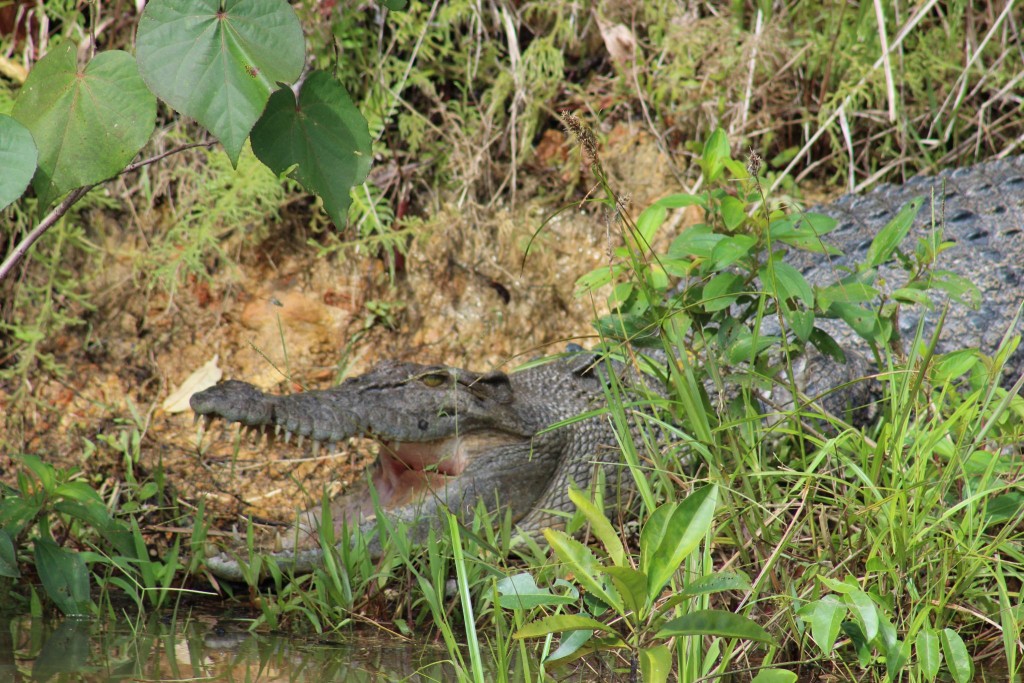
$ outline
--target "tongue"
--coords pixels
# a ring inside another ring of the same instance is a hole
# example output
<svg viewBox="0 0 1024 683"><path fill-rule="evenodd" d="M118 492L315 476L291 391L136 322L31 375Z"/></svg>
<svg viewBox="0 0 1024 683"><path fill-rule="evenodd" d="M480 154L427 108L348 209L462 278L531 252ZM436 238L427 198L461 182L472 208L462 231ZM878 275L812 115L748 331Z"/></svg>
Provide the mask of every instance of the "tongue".
<svg viewBox="0 0 1024 683"><path fill-rule="evenodd" d="M457 438L438 442L416 443L384 442L380 451L374 481L382 505L390 506L401 505L411 501L427 490L444 487L445 476L457 476L464 470L465 464Z"/></svg>

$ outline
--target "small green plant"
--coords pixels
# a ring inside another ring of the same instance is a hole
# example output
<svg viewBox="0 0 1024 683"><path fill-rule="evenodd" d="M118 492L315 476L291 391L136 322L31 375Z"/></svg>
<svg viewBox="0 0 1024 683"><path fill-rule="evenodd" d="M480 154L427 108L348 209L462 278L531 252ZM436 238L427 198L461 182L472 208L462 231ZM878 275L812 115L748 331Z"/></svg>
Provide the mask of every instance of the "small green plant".
<svg viewBox="0 0 1024 683"><path fill-rule="evenodd" d="M5 490L0 503L0 576L8 578L7 594L13 598L17 580L23 578L18 567L20 556L31 557L47 598L66 615L93 615L97 609L92 597L90 572L98 578L101 586L112 585L124 590L142 608L144 599L158 607L164 602L177 572L181 569L176 543L162 559L151 559L138 524L133 518L129 524L114 518L97 492L87 483L75 477L75 473L57 469L31 454L14 458L20 464L17 488ZM74 550L63 543L67 537L87 544L88 549Z"/></svg>
<svg viewBox="0 0 1024 683"><path fill-rule="evenodd" d="M710 572L700 560L690 565L698 574L683 578L679 571L710 532L717 500L717 486L709 485L699 489L679 503L667 503L657 508L648 518L641 533L639 557L635 559L628 554L606 514L581 491L571 487L569 495L604 548L606 557L599 559L590 548L561 531L548 529L543 532L554 554L579 587L568 594L558 594L537 586L531 574L523 573L502 579L497 586L500 606L525 612L539 608L563 609L577 604L579 612L552 614L523 625L516 634L516 638L536 638L558 633L563 634L560 646L548 659L548 663L563 662L592 651L627 648L633 667L639 666L644 681L651 683L667 681L672 668L671 639L689 636L745 639L775 645L773 637L748 617L726 611L706 608L707 595L750 588L747 579L739 574ZM670 595L663 591L676 580Z"/></svg>
<svg viewBox="0 0 1024 683"><path fill-rule="evenodd" d="M945 317L943 306L976 306L980 291L964 274L941 270L944 252L950 247L939 217L916 242L906 238L928 196L908 203L874 236L861 260L841 259L827 241L836 221L813 213L785 214L765 197L759 159L744 165L732 159L723 134L716 132L704 145L700 161L707 183L703 192L673 195L651 205L634 223L620 210L593 148L577 122L576 132L607 195L601 201L622 221L625 245L614 252L618 259L580 279L581 293L607 287L610 313L596 322L602 337L631 343L633 349L662 347L642 366L665 381L672 398L656 407L673 415L670 441L682 442L705 463L735 511L720 533L762 578L778 571L795 610L820 593L819 578L836 592L849 572L857 576L859 608L837 616L834 596L793 613L794 639L814 620L821 661L843 669L849 662L829 658L837 627L855 647L858 665L933 679L943 665L957 681L970 674L958 634L975 627L950 605L969 603L984 615L1000 604L998 627L1007 664L1017 666L1019 594L1007 588L1005 576L1022 576L1017 546L1024 507L1016 461L999 454L1019 451L1023 379L1006 388L1002 370L1019 345L1018 318L1007 312L1004 342L990 356L975 348L941 354L936 350ZM801 353L816 358L809 346L817 349L821 371L846 380L822 383L827 390L863 397L876 412L870 427L855 428L862 416L829 409L827 395L800 396L793 369ZM672 209L700 206L706 219L675 236L666 250L653 249ZM673 479L688 477L678 463L654 453L652 469L641 476L671 500ZM907 308L938 310L933 331L919 323L916 334L901 336L898 321ZM865 358L855 365L847 352L863 338L880 375L864 379L873 370ZM782 258L791 251L814 254L821 265L798 269ZM746 548L750 529L763 529L769 554ZM779 526L776 509L795 506L792 519ZM748 601L766 589L762 581L750 588ZM806 513L804 506L824 511L824 522ZM869 595L878 609L869 613L862 595ZM807 547L793 542L802 534L812 541ZM781 559L787 555L806 556L809 562Z"/></svg>
<svg viewBox="0 0 1024 683"><path fill-rule="evenodd" d="M889 614L884 596L862 590L855 578L849 576L844 582L818 576L821 582L835 593L806 604L797 611L800 620L809 627L811 638L823 656L829 657L841 636L854 648L861 668L868 668L880 662L885 668L889 680L896 680L908 663L913 645L919 668L925 680L936 681L941 665L945 661L947 671L957 683L967 683L973 679L974 670L972 658L959 634L951 628L938 630L920 622L927 617L927 609L918 615L918 630L912 642L900 640Z"/></svg>

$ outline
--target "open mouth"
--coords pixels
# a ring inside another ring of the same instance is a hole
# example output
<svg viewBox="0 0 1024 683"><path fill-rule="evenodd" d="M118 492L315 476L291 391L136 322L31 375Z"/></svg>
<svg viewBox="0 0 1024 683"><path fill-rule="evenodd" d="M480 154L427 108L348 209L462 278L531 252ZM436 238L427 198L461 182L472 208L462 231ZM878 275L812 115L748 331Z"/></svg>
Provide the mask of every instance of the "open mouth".
<svg viewBox="0 0 1024 683"><path fill-rule="evenodd" d="M491 452L503 445L521 442L521 437L497 431L481 431L424 442L404 442L393 440L379 440L380 448L377 460L374 464L371 479L382 509L392 509L423 500L427 495L443 495L444 489L460 476L470 476L472 469L481 466L476 461L480 454ZM364 518L373 515L373 503L368 491L354 492L345 497L363 497L362 501L350 500L349 510L358 509Z"/></svg>
<svg viewBox="0 0 1024 683"><path fill-rule="evenodd" d="M381 448L373 471L372 480L377 492L381 507L388 508L404 505L417 500L420 495L445 487L446 478L460 476L467 466L468 458L465 441L457 436L446 439L429 442L407 442L387 441L381 442Z"/></svg>

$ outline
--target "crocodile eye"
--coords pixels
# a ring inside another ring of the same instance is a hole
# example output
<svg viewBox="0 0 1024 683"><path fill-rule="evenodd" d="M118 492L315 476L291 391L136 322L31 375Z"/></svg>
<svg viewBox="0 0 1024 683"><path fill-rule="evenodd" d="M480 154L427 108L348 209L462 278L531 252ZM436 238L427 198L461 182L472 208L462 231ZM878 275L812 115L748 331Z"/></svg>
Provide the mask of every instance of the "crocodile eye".
<svg viewBox="0 0 1024 683"><path fill-rule="evenodd" d="M428 374L424 375L419 379L428 387L433 388L438 387L446 383L447 379L447 376L443 374L438 374Z"/></svg>

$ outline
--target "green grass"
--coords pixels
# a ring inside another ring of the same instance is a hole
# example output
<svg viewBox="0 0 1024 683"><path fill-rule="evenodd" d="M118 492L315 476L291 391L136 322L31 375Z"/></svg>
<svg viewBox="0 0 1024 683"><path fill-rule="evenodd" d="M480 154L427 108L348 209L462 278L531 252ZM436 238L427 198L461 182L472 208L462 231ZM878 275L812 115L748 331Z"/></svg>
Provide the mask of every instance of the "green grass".
<svg viewBox="0 0 1024 683"><path fill-rule="evenodd" d="M325 18L311 1L301 8L319 67L335 67L369 119L380 159L402 169L394 183L355 191L349 233L326 234L323 214L244 156L238 170L228 169L223 152L201 150L91 195L36 245L16 283L4 282L1 379L13 402L45 403L31 393L35 378L68 371L52 340L85 327L113 244L127 250L135 287L174 294L187 277L205 278L213 264L228 269L288 211L312 226L310 244L323 256L363 249L404 250L423 216L447 200L482 205L518 198L540 132L559 125L555 111L566 106L599 129L585 146L591 176L560 180L579 163L574 155L536 171L549 204L592 196L613 214L630 186L604 171L598 149L615 123L636 122L657 140L676 176L721 190L710 209L728 215L732 195L745 210L775 186L791 193L803 179L857 187L1020 149L1019 67L1011 22L1021 14L952 3L916 16L895 3L703 6L684 16L674 0L598 9L604 21L628 26L638 44L636 63L614 64L604 58L597 22L569 2L531 2L519 15L479 11L476 2L416 3L408 13L336 12ZM754 396L772 385L758 358L737 369L728 349L698 334L686 299L661 306L670 283L647 248L669 207L648 208L631 226L628 212L611 284L619 313L598 322L609 344L659 328L674 362L661 371L670 395L649 406L613 400L608 410L642 501L641 520L703 481L717 485L721 502L713 533L678 579L680 587L710 566L746 572L751 585L720 600L719 607L742 610L776 636L777 649L716 639L671 641L674 667L683 681L738 668L794 662L849 678L881 679L901 662L913 680L932 680L936 668L958 680L965 675L957 636L974 656L987 652L1020 670L1023 497L1018 464L1024 409L1017 393L996 388L996 369L1018 341L1009 337L994 358L935 355L931 338L918 337L905 360L882 354L880 421L862 431L811 406L785 407L768 423ZM338 544L326 525L322 541L331 559L319 573L293 582L271 570L273 590L252 588L257 627L329 630L372 621L406 633L439 633L464 679L479 681L485 670L534 680L543 675L532 655L550 655L560 644L555 637L535 643L513 637L535 616L499 608L498 581L525 570L545 589L571 576L537 539L513 548L510 523L481 515L472 530L442 525L425 549L396 543L375 563L360 540ZM130 595L142 612L179 598L186 564L176 551L153 560L139 520L190 521L157 478L135 477L148 421L137 413L131 423L104 429L88 448L118 455L126 486L111 492L96 478L21 459L19 487L3 492L0 555L4 591L24 606L40 606L44 593L68 610L109 611L111 593ZM727 149L755 149L768 160L761 182L754 186L722 151L699 147L717 127L733 130ZM55 31L81 39L91 19L68 4L45 3L31 12L47 14ZM72 578L39 589L11 575L18 562L62 566ZM0 214L10 243L38 220L32 198ZM639 447L626 435L635 414L648 413L651 438ZM130 46L133 27L127 24L96 36L105 47ZM169 139L184 144L200 137L192 126L165 121ZM118 231L90 218L96 213L143 218ZM25 413L4 415L8 436L29 432ZM741 387L724 407L705 387ZM41 564L35 546L56 537L63 543ZM200 554L205 530L201 504L191 551ZM756 315L770 315L776 290L760 294ZM627 530L618 530L634 563L640 550ZM18 88L4 81L0 109L7 110ZM628 668L630 658L604 652L606 666ZM763 210L741 219L755 229L769 222ZM406 210L414 218L392 230ZM968 60L963 45L980 46Z"/></svg>

